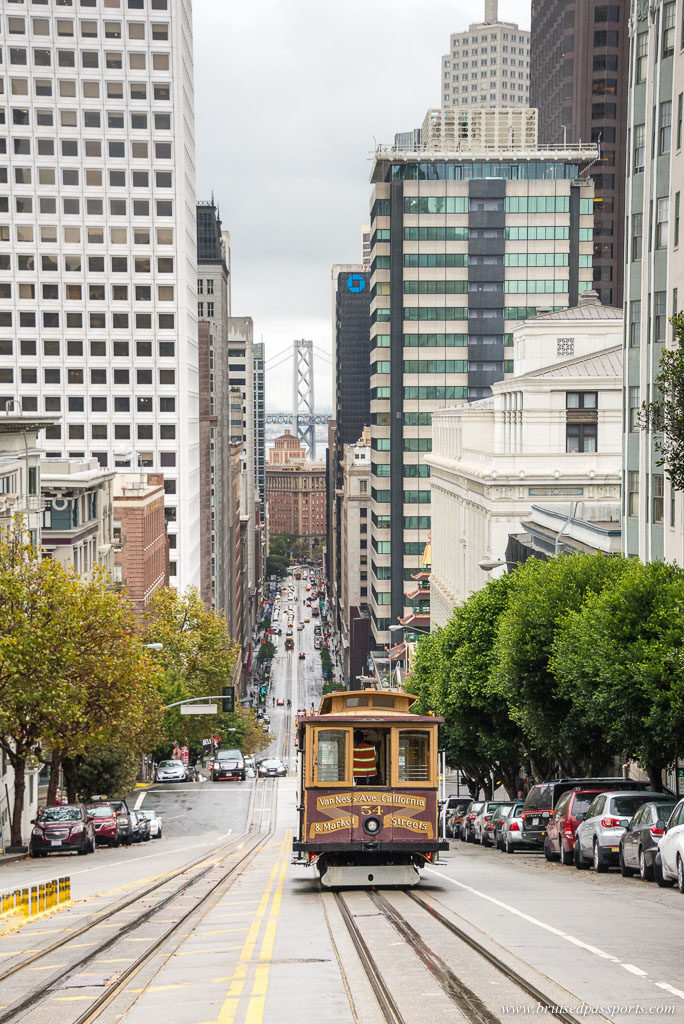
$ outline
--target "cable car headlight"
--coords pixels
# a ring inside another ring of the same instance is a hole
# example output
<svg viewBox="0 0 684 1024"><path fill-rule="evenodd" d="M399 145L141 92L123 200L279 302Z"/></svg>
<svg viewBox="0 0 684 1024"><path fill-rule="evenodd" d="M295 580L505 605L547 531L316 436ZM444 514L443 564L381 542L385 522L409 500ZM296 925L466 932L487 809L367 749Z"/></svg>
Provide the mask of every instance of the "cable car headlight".
<svg viewBox="0 0 684 1024"><path fill-rule="evenodd" d="M363 827L366 832L371 835L374 835L378 833L382 827L382 824L379 818L375 817L370 817L364 820Z"/></svg>

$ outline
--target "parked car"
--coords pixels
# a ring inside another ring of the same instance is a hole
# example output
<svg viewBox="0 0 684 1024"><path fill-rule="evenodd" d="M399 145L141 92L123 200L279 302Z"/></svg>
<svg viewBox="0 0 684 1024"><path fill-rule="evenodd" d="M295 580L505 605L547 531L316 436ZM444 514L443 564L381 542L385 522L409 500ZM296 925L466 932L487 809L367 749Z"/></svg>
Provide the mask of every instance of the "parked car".
<svg viewBox="0 0 684 1024"><path fill-rule="evenodd" d="M154 810L142 810L137 812L138 814L143 816L147 821L149 825L149 830L150 838L162 838L162 817Z"/></svg>
<svg viewBox="0 0 684 1024"><path fill-rule="evenodd" d="M546 859L550 861L559 860L565 865L572 865L574 856L575 834L578 825L584 818L596 795L606 790L595 789L574 789L563 794L557 804L553 814L548 820L546 837L544 841L544 851Z"/></svg>
<svg viewBox="0 0 684 1024"><path fill-rule="evenodd" d="M638 783L620 778L597 777L595 778L562 778L535 785L530 790L523 806L523 826L527 841L533 842L542 847L545 839L547 824L561 796L569 790L579 788L611 791L626 790L632 791L648 789L648 783Z"/></svg>
<svg viewBox="0 0 684 1024"><path fill-rule="evenodd" d="M83 804L48 806L38 818L32 820L33 828L29 845L29 853L32 858L44 857L53 852L76 852L82 855L95 852L95 833L93 823L89 817L86 808Z"/></svg>
<svg viewBox="0 0 684 1024"><path fill-rule="evenodd" d="M122 842L127 845L132 841L131 837L130 816L130 812L125 799L111 799L109 801L117 816Z"/></svg>
<svg viewBox="0 0 684 1024"><path fill-rule="evenodd" d="M444 828L444 836L456 839L461 839L461 830L463 822L464 814L471 802L470 797L462 797L450 795L447 799L443 814L445 823Z"/></svg>
<svg viewBox="0 0 684 1024"><path fill-rule="evenodd" d="M628 877L638 872L643 881L652 881L654 877L654 864L660 840L665 833L666 824L676 806L676 801L663 795L661 799L647 802L639 808L621 837L619 855L619 862L623 876Z"/></svg>
<svg viewBox="0 0 684 1024"><path fill-rule="evenodd" d="M656 881L660 887L670 887L676 882L680 893L684 894L684 799L675 806L667 822L664 835L660 840L658 850L654 864L654 874Z"/></svg>
<svg viewBox="0 0 684 1024"><path fill-rule="evenodd" d="M284 777L287 773L287 768L281 759L269 758L259 762L258 767L258 773L259 777Z"/></svg>
<svg viewBox="0 0 684 1024"><path fill-rule="evenodd" d="M651 801L658 798L658 794L652 792L634 791L607 791L596 796L575 832L574 863L577 869L587 868L592 864L597 872L606 872L611 865L618 865L621 836L638 809L646 801Z"/></svg>
<svg viewBox="0 0 684 1024"><path fill-rule="evenodd" d="M491 824L492 816L500 805L498 801L485 801L473 820L472 824L473 840L487 846L490 838L487 834L487 826Z"/></svg>
<svg viewBox="0 0 684 1024"><path fill-rule="evenodd" d="M212 781L217 781L221 779L233 778L237 778L243 781L246 779L245 763L243 753L238 749L227 749L218 751L214 759L211 771L211 775ZM267 723L269 721L268 716L264 715L262 720ZM269 731L267 726L264 731Z"/></svg>
<svg viewBox="0 0 684 1024"><path fill-rule="evenodd" d="M277 698L276 702L276 706L281 707L283 707L285 702L284 703L284 698Z"/></svg>
<svg viewBox="0 0 684 1024"><path fill-rule="evenodd" d="M158 763L155 776L155 781L159 783L170 782L182 782L187 781L187 771L186 767L181 761L173 759L168 759Z"/></svg>
<svg viewBox="0 0 684 1024"><path fill-rule="evenodd" d="M316 650L320 650L322 645L321 646L321 642L319 638L315 638L314 641L314 649Z"/></svg>
<svg viewBox="0 0 684 1024"><path fill-rule="evenodd" d="M86 805L88 816L93 823L96 844L117 847L122 843L122 827L119 823L119 819L110 803L94 803Z"/></svg>
<svg viewBox="0 0 684 1024"><path fill-rule="evenodd" d="M149 824L144 814L140 811L130 811L131 832L132 842L137 843L148 841L151 836Z"/></svg>
<svg viewBox="0 0 684 1024"><path fill-rule="evenodd" d="M473 823L485 802L472 800L464 814L462 829L462 839L466 842L474 842L473 827Z"/></svg>
<svg viewBox="0 0 684 1024"><path fill-rule="evenodd" d="M513 854L518 850L526 849L537 850L539 845L534 841L527 839L523 826L523 804L515 804L502 821L500 833L500 848L507 854Z"/></svg>
<svg viewBox="0 0 684 1024"><path fill-rule="evenodd" d="M508 804L504 804L495 814L493 819L494 825L494 845L499 851L504 851L503 838L503 828L506 820L510 814L516 811L521 812L523 804L521 800L517 800Z"/></svg>
<svg viewBox="0 0 684 1024"><path fill-rule="evenodd" d="M506 802L499 802L497 807L491 816L490 821L486 823L485 833L486 841L483 845L491 845L500 850L499 840L502 822L513 807L517 801L510 800Z"/></svg>
<svg viewBox="0 0 684 1024"><path fill-rule="evenodd" d="M245 772L247 778L254 778L256 775L256 765L254 757L245 757Z"/></svg>
<svg viewBox="0 0 684 1024"><path fill-rule="evenodd" d="M305 658L306 656L304 651L300 651L299 656L299 660L305 660Z"/></svg>

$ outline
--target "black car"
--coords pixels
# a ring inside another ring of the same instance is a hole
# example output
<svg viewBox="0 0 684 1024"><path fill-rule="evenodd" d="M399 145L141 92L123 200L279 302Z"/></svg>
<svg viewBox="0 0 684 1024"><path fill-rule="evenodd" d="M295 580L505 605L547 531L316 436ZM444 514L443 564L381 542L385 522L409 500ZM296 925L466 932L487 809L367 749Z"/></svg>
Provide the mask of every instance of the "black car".
<svg viewBox="0 0 684 1024"><path fill-rule="evenodd" d="M133 841L130 817L130 812L125 799L115 799L109 801L117 816L120 829L121 841L125 844L129 844Z"/></svg>
<svg viewBox="0 0 684 1024"><path fill-rule="evenodd" d="M445 832L445 836L457 839L461 838L461 832L464 814L471 802L471 797L460 797L451 795L447 798L446 807L444 811Z"/></svg>
<svg viewBox="0 0 684 1024"><path fill-rule="evenodd" d="M525 841L543 848L546 835L548 821L562 795L569 790L576 788L612 791L619 790L633 791L638 790L649 791L649 782L636 782L619 777L603 777L601 778L561 778L534 785L529 792L523 806L522 819Z"/></svg>
<svg viewBox="0 0 684 1024"><path fill-rule="evenodd" d="M246 779L246 772L244 756L239 749L228 749L226 750L219 750L214 759L211 770L212 781L217 781L223 779L237 778L243 781Z"/></svg>
<svg viewBox="0 0 684 1024"><path fill-rule="evenodd" d="M628 877L638 872L643 880L652 881L654 877L654 864L660 838L664 835L666 824L676 804L676 800L663 796L662 800L650 800L639 808L620 839L619 859L622 875Z"/></svg>

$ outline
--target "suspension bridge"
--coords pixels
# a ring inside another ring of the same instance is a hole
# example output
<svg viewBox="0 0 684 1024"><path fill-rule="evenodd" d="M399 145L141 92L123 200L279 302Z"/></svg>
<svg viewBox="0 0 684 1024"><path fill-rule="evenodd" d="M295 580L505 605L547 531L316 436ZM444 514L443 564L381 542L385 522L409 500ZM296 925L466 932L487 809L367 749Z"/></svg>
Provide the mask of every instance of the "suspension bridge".
<svg viewBox="0 0 684 1024"><path fill-rule="evenodd" d="M289 348L278 353L266 362L265 369L268 374L292 362L292 413L275 413L266 415L265 420L271 423L291 423L293 433L306 448L310 461L316 461L316 449L315 428L316 424L326 423L329 417L315 412L314 371L314 358L325 363L328 368L332 366L331 356L308 339L295 339Z"/></svg>

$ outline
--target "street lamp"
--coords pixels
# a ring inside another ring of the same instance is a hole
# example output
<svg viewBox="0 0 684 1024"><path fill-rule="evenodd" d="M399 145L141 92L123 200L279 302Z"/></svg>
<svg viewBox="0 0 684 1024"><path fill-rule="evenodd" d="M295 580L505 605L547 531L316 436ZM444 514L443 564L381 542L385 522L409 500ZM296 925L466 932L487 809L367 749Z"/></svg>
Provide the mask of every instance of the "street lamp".
<svg viewBox="0 0 684 1024"><path fill-rule="evenodd" d="M153 642L155 643L143 644L142 647L146 649L150 649L154 651L161 651L163 648L163 644L159 642Z"/></svg>
<svg viewBox="0 0 684 1024"><path fill-rule="evenodd" d="M429 636L432 631L410 625L403 626L399 624L393 624L388 627L388 630L392 632L400 630L405 630L411 632L415 632L422 633Z"/></svg>
<svg viewBox="0 0 684 1024"><path fill-rule="evenodd" d="M484 560L479 562L479 568L485 572L489 572L495 569L505 567L506 569L517 566L521 563L515 561L496 559L498 560Z"/></svg>

